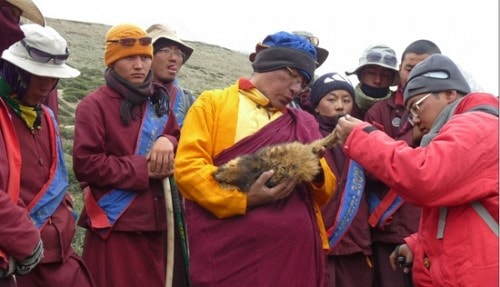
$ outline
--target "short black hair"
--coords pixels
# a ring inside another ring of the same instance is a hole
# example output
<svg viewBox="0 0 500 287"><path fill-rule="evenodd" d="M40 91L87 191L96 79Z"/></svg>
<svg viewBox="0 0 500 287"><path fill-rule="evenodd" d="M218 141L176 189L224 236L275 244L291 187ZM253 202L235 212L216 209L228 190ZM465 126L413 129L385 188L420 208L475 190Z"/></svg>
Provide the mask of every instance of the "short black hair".
<svg viewBox="0 0 500 287"><path fill-rule="evenodd" d="M441 54L441 51L439 47L433 42L429 40L424 39L420 39L415 41L408 45L402 54L401 62L405 61L404 60L404 57L409 53L413 53L418 55L427 54L431 55L434 54Z"/></svg>

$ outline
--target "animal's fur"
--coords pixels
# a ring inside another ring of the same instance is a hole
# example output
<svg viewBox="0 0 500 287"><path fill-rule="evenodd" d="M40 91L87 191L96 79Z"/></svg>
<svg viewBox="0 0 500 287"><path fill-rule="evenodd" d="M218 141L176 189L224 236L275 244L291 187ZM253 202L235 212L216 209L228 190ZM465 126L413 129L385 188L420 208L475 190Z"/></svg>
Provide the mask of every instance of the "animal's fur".
<svg viewBox="0 0 500 287"><path fill-rule="evenodd" d="M338 140L334 131L327 136L317 140L309 144L304 144L297 142L285 143L264 147L258 150L253 154L242 155L220 166L214 173L214 177L223 187L231 189L238 189L244 192L248 191L250 187L259 177L264 172L273 169L276 173L265 183L269 187L273 187L280 183L282 180L297 177L306 182L311 182L320 171L319 156L322 147L331 147L336 144Z"/></svg>

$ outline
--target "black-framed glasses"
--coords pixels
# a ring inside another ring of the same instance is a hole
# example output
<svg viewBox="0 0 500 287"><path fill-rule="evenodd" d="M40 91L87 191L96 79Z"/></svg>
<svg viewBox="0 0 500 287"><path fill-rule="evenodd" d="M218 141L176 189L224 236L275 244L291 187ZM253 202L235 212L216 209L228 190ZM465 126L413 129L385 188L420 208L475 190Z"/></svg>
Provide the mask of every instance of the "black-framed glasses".
<svg viewBox="0 0 500 287"><path fill-rule="evenodd" d="M146 46L151 44L152 42L152 38L150 37L143 37L139 38L124 38L112 40L108 40L105 42L116 43L126 47L130 47L135 45L136 41L139 41L139 44L143 46Z"/></svg>
<svg viewBox="0 0 500 287"><path fill-rule="evenodd" d="M370 52L366 55L366 59L370 62L379 62L381 61L386 64L395 67L397 64L397 58L394 56L389 54L385 55L379 52Z"/></svg>
<svg viewBox="0 0 500 287"><path fill-rule="evenodd" d="M171 57L174 56L176 56L183 59L186 57L186 54L180 50L176 50L166 47L160 49L159 50L158 48L157 53L163 53Z"/></svg>
<svg viewBox="0 0 500 287"><path fill-rule="evenodd" d="M68 49L66 46L66 53L64 54L60 54L56 55L48 53L34 47L32 47L25 42L25 40L21 40L22 45L26 48L27 51L29 56L34 60L38 62L44 63L48 63L49 61L53 60L54 63L59 65L65 63L65 62L68 58L70 54Z"/></svg>

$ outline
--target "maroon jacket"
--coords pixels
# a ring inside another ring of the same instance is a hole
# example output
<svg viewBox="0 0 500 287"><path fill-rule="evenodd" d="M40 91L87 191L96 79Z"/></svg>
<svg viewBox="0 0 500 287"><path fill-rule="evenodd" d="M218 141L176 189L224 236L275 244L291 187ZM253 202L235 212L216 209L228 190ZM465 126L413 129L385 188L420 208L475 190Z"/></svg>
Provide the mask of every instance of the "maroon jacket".
<svg viewBox="0 0 500 287"><path fill-rule="evenodd" d="M162 231L167 230L166 211L161 180L154 180L149 178L147 168L147 161L145 156L135 154L137 140L141 125L141 120L132 120L127 127L121 123L119 109L122 98L118 93L106 86L103 86L84 98L78 105L75 116L75 130L73 154L73 166L76 177L80 182L84 182L90 186L96 200L98 200L105 194L113 189L119 189L136 191L137 195L134 200L114 225L113 230L118 231ZM174 116L169 116L165 130L170 135L166 135L176 146L179 133L179 128ZM89 228L89 219L85 205L78 223L82 227ZM145 113L146 102L137 110L140 119Z"/></svg>
<svg viewBox="0 0 500 287"><path fill-rule="evenodd" d="M329 249L328 255L346 255L361 252L365 255L372 255L370 244L371 246L370 228L368 224L369 208L365 196L363 196L359 204L358 210L347 230L335 247ZM331 153L327 153L325 157L337 180L336 191L327 203L321 209L325 226L328 231L334 225L344 192L346 184L349 165L349 158L344 154L342 146L338 145L331 148ZM316 115L316 119L320 125L320 131L324 137L331 132L337 123L337 118L323 117ZM356 110L353 109L351 115L358 116L359 112L356 105Z"/></svg>
<svg viewBox="0 0 500 287"><path fill-rule="evenodd" d="M50 167L52 161L51 144L54 141L50 137L48 128L43 128L49 125L45 117L42 117L42 128L32 131L28 128L23 120L17 116L13 116L12 119L20 144L22 157L21 180L21 192L20 197L27 206L30 203L49 177ZM66 193L65 198L46 224L42 229L41 233L44 246L44 256L41 263L57 262L61 262L69 257L73 252L71 244L76 229L75 216L73 212L73 203L69 193Z"/></svg>
<svg viewBox="0 0 500 287"><path fill-rule="evenodd" d="M367 112L364 119L368 122L374 125L381 130L385 131L392 138L406 141L409 145L413 146L412 141L412 127L408 121L408 114L403 103L403 91L399 87L398 90L389 98L373 105Z"/></svg>
<svg viewBox="0 0 500 287"><path fill-rule="evenodd" d="M13 203L10 197L7 193L7 188L9 180L9 172L12 170L8 163L8 154L12 152L6 145L4 134L9 128L14 128L11 124L2 125L0 131L0 166L3 168L0 168L0 218L5 219L0 221L0 250L10 255L19 260L24 259L32 253L40 239L40 235L39 231L32 222L28 214L23 201L19 200L17 205ZM0 112L4 115L8 116L7 108L0 98Z"/></svg>
<svg viewBox="0 0 500 287"><path fill-rule="evenodd" d="M412 137L412 126L408 123L404 105L403 104L403 96L400 86L398 89L391 97L372 106L367 112L365 116L365 120L382 130L392 138L402 140L408 143L408 145L413 146ZM403 238L417 231L420 217L420 208L414 206L405 202L393 215L392 222L383 230L376 228L372 230L372 239L377 242L394 243L403 243ZM380 181L368 175L365 190L375 193L381 200L387 193L389 188Z"/></svg>

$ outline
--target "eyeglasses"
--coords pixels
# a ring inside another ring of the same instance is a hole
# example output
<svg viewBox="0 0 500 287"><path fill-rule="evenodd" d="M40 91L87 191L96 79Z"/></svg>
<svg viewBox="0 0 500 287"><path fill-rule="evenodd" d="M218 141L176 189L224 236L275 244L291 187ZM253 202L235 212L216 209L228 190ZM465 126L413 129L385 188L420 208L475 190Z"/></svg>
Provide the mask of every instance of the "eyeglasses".
<svg viewBox="0 0 500 287"><path fill-rule="evenodd" d="M179 50L169 49L171 48L165 47L160 49L159 50L158 48L157 53L163 53L171 57L174 56L176 56L183 59L186 57L186 54L183 52Z"/></svg>
<svg viewBox="0 0 500 287"><path fill-rule="evenodd" d="M380 62L382 59L382 62L390 66L391 66L395 67L397 64L397 59L395 56L391 55L384 55L383 57L382 53L376 52L370 52L366 55L366 59L370 62Z"/></svg>
<svg viewBox="0 0 500 287"><path fill-rule="evenodd" d="M411 124L414 125L413 119L416 117L419 117L420 110L420 106L424 101L427 98L434 93L429 93L416 102L410 107L410 111L409 118Z"/></svg>
<svg viewBox="0 0 500 287"><path fill-rule="evenodd" d="M152 42L152 38L150 37L142 37L142 38L135 39L137 38L123 38L115 40L107 40L106 42L114 43L118 43L123 46L127 47L134 46L137 40L138 42L139 40L139 44L143 46L146 46L151 44Z"/></svg>
<svg viewBox="0 0 500 287"><path fill-rule="evenodd" d="M64 54L55 55L51 54L30 46L24 41L26 40L21 40L22 45L25 47L30 57L34 60L38 62L45 63L47 63L51 60L53 60L55 64L59 65L65 63L65 62L68 58L70 54L68 48L66 48L66 53Z"/></svg>
<svg viewBox="0 0 500 287"><path fill-rule="evenodd" d="M308 84L304 81L304 77L297 71L296 70L289 67L286 67L287 71L288 71L291 78L293 82L293 84L299 84L301 88L300 92L302 93L308 89L309 88Z"/></svg>

